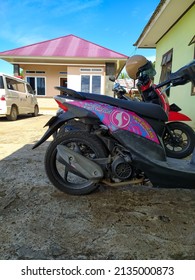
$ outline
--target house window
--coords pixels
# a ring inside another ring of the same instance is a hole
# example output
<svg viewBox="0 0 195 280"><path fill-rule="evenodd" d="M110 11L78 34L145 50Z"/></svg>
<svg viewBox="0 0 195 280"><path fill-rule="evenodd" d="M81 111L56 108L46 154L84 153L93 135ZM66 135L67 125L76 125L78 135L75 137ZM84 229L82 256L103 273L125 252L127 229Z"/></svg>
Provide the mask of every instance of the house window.
<svg viewBox="0 0 195 280"><path fill-rule="evenodd" d="M40 74L45 74L45 71L38 71L26 70L26 73L29 74L35 73Z"/></svg>
<svg viewBox="0 0 195 280"><path fill-rule="evenodd" d="M45 74L45 71L36 71L37 74Z"/></svg>
<svg viewBox="0 0 195 280"><path fill-rule="evenodd" d="M80 71L83 72L90 72L92 70L89 68L81 68Z"/></svg>
<svg viewBox="0 0 195 280"><path fill-rule="evenodd" d="M90 76L88 75L82 75L81 78L81 91L84 92L90 92Z"/></svg>
<svg viewBox="0 0 195 280"><path fill-rule="evenodd" d="M194 35L188 45L189 46L195 43L195 35Z"/></svg>
<svg viewBox="0 0 195 280"><path fill-rule="evenodd" d="M60 75L67 75L67 72L63 71L59 72Z"/></svg>
<svg viewBox="0 0 195 280"><path fill-rule="evenodd" d="M101 76L97 75L81 75L81 91L86 92L90 92L98 94L102 93L101 92Z"/></svg>
<svg viewBox="0 0 195 280"><path fill-rule="evenodd" d="M35 89L36 95L41 95L39 96L45 95L45 78L43 77L27 77L27 83L28 81L31 86L34 91Z"/></svg>
<svg viewBox="0 0 195 280"><path fill-rule="evenodd" d="M92 93L95 93L100 94L101 90L101 76L92 76Z"/></svg>
<svg viewBox="0 0 195 280"><path fill-rule="evenodd" d="M172 66L173 49L170 50L166 53L163 55L161 65L161 72L160 81L159 81L160 83L164 81L169 78L170 74L171 74ZM169 97L170 94L170 90L169 88L166 92Z"/></svg>
<svg viewBox="0 0 195 280"><path fill-rule="evenodd" d="M195 34L188 45L188 46L192 46L190 45L194 44L194 60L195 58ZM192 82L192 90L191 95L195 96L195 85L194 87Z"/></svg>
<svg viewBox="0 0 195 280"><path fill-rule="evenodd" d="M102 68L80 68L80 72L102 72Z"/></svg>

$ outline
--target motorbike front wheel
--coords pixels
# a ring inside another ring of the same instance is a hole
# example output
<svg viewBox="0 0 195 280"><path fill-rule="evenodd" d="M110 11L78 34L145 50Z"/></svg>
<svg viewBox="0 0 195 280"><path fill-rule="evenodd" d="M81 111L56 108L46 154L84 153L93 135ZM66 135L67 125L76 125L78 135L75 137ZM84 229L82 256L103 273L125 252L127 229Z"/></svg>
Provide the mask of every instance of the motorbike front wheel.
<svg viewBox="0 0 195 280"><path fill-rule="evenodd" d="M166 128L165 132L163 136L163 140L165 148L166 154L168 157L180 159L184 158L190 155L193 151L194 147L195 135L194 131L191 127L184 123L180 122L171 122L166 124Z"/></svg>
<svg viewBox="0 0 195 280"><path fill-rule="evenodd" d="M64 145L70 149L82 155L87 158L92 160L96 158L103 158L107 156L106 150L103 144L97 137L86 132L80 131L69 131L71 132L62 133L57 136L51 143L48 148L45 155L45 169L48 177L52 184L61 191L70 194L76 195L80 195L87 194L95 190L98 186L97 182L80 177L79 176L68 171L64 164L60 163L57 158L57 145Z"/></svg>

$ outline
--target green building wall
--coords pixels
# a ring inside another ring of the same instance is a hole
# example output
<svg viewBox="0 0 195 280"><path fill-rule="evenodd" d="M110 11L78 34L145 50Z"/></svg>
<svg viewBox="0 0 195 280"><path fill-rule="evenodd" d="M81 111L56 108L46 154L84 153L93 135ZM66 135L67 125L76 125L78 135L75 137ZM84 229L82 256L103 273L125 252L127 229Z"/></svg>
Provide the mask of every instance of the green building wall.
<svg viewBox="0 0 195 280"><path fill-rule="evenodd" d="M172 72L177 70L184 65L190 62L194 59L195 51L195 44L189 45L190 42L195 34L195 4L167 33L157 44L156 51L156 63L155 65L157 73L155 77L155 83L158 83L160 78L162 56L169 50L173 49ZM192 85L193 84L189 83L183 86L178 86L174 88L171 88L169 100L170 104L174 102L175 103L182 108L182 112L186 114L192 118L191 126L195 128L195 95L191 95L192 91Z"/></svg>

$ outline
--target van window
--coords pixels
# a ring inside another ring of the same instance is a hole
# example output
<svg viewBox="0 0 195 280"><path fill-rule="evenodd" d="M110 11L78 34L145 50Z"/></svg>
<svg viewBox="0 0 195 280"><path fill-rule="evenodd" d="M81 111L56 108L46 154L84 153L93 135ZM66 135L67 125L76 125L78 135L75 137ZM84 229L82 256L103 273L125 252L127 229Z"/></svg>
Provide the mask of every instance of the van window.
<svg viewBox="0 0 195 280"><path fill-rule="evenodd" d="M6 78L7 87L8 89L22 92L25 92L25 87L24 83L10 78Z"/></svg>
<svg viewBox="0 0 195 280"><path fill-rule="evenodd" d="M30 85L28 84L26 84L28 93L33 94L34 94L34 92Z"/></svg>
<svg viewBox="0 0 195 280"><path fill-rule="evenodd" d="M3 89L4 87L3 78L4 77L0 76L0 89Z"/></svg>
<svg viewBox="0 0 195 280"><path fill-rule="evenodd" d="M25 92L25 84L23 83L18 82L17 85L17 87L18 91L23 92Z"/></svg>

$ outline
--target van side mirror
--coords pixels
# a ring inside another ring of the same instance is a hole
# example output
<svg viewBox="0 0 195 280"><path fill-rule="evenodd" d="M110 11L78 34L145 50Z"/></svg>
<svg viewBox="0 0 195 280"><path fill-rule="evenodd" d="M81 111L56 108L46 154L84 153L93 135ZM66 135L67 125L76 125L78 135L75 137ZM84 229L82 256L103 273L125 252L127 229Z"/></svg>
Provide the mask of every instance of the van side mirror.
<svg viewBox="0 0 195 280"><path fill-rule="evenodd" d="M116 78L115 80L115 76L109 76L109 80L113 82L115 82Z"/></svg>

